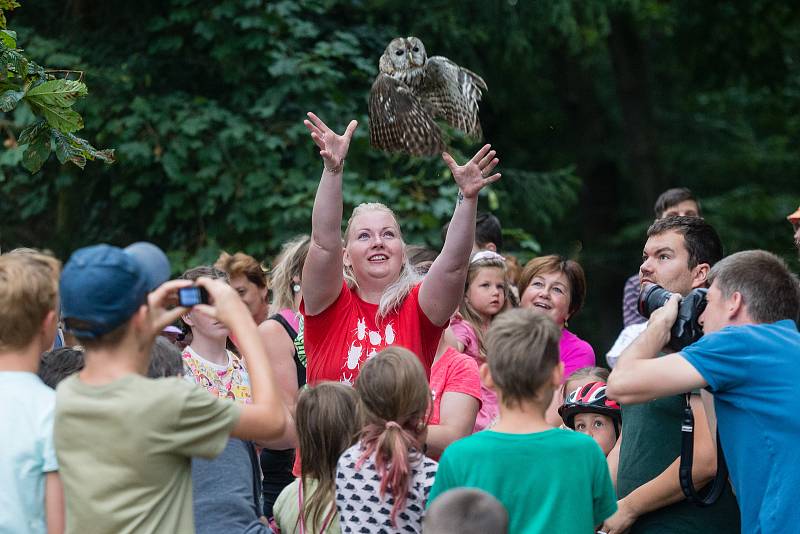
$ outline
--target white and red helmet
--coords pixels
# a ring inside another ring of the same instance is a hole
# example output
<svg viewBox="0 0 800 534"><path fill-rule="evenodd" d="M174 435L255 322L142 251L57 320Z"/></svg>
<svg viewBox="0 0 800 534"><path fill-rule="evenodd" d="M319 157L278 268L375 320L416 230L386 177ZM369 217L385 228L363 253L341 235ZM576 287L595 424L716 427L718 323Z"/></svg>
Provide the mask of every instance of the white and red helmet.
<svg viewBox="0 0 800 534"><path fill-rule="evenodd" d="M620 406L616 401L609 399L606 395L607 386L605 382L596 381L577 388L568 395L564 403L558 411L566 426L573 429L575 416L579 413L596 413L608 416L612 419L618 437L619 429L622 419Z"/></svg>

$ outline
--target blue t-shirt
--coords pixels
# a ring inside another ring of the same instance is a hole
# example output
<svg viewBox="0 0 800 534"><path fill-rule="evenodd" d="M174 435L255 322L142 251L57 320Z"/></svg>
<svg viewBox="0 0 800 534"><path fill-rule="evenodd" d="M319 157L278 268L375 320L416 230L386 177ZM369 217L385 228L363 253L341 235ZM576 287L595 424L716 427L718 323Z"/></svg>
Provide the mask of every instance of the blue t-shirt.
<svg viewBox="0 0 800 534"><path fill-rule="evenodd" d="M0 373L0 532L46 533L45 502L45 473L59 470L53 444L53 417L55 402L55 392L44 384L35 373L4 371Z"/></svg>
<svg viewBox="0 0 800 534"><path fill-rule="evenodd" d="M785 532L798 526L800 495L800 421L797 398L800 391L800 334L794 321L784 320L775 323L725 327L719 331L706 335L697 342L681 351L682 355L703 376L714 396L720 438L741 510L743 532L758 534Z"/></svg>

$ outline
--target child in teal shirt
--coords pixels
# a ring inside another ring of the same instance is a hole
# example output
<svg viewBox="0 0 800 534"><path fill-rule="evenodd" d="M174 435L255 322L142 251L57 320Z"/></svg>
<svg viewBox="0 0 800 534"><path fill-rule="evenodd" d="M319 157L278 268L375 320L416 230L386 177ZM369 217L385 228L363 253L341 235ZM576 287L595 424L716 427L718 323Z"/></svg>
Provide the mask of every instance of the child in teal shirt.
<svg viewBox="0 0 800 534"><path fill-rule="evenodd" d="M493 429L477 433L452 444L444 451L428 503L433 502L438 495L454 487L475 487L494 495L507 509L510 521L509 532L520 533L557 532L561 534L588 534L616 511L616 498L603 452L591 437L572 431L552 428L545 422L545 412L556 388L560 386L562 371L559 356L560 330L548 317L536 311L518 309L503 313L495 319L486 338L487 362L481 366L482 381L497 392L500 403L500 419Z"/></svg>

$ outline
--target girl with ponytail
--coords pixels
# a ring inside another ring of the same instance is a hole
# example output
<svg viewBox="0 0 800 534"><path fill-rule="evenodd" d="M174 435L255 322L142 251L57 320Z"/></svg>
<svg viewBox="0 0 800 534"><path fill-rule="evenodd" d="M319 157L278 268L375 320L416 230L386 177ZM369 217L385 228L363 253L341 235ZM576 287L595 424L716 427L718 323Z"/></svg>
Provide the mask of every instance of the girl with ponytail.
<svg viewBox="0 0 800 534"><path fill-rule="evenodd" d="M421 524L428 495L432 486L438 464L425 456L423 452L430 401L430 393L425 371L418 358L408 350L394 346L385 349L365 363L354 386L361 398L365 424L359 442L345 451L339 459L336 480L336 498L342 532L385 531L421 532Z"/></svg>

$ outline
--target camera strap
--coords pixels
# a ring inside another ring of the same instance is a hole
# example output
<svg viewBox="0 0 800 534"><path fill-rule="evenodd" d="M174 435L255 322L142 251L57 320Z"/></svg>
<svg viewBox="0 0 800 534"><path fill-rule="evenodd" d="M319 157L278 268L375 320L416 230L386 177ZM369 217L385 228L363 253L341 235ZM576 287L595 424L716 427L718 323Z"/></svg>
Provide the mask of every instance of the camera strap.
<svg viewBox="0 0 800 534"><path fill-rule="evenodd" d="M699 492L695 489L692 478L693 450L694 418L690 403L691 393L686 393L685 398L686 404L681 429L682 436L679 478L682 490L688 501L701 507L709 506L717 501L728 482L728 471L720 441L718 429L716 438L717 450L717 467L715 479L708 484Z"/></svg>

